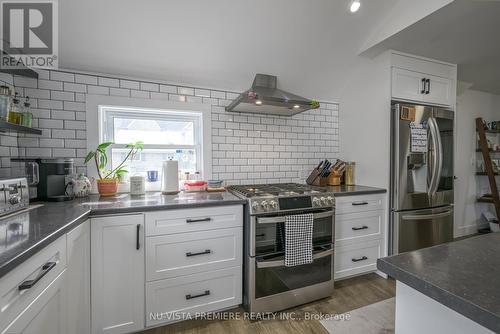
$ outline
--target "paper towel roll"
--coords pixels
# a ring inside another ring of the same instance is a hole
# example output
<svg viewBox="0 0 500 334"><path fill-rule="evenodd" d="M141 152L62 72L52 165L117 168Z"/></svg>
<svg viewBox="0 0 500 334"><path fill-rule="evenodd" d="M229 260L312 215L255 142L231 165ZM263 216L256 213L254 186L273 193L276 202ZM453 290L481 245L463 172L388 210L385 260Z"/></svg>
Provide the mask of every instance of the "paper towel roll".
<svg viewBox="0 0 500 334"><path fill-rule="evenodd" d="M162 168L162 194L175 194L179 192L178 166L178 161L174 160L163 161Z"/></svg>

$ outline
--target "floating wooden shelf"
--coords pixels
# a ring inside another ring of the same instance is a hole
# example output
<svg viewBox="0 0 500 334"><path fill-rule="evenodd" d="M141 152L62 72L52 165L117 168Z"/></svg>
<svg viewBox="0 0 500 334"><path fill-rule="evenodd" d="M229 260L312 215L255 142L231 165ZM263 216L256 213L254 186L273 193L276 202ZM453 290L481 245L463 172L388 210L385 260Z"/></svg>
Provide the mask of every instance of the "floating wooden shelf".
<svg viewBox="0 0 500 334"><path fill-rule="evenodd" d="M28 133L40 135L42 134L42 131L38 129L32 128L7 122L3 120L0 120L0 132L13 131L13 132L24 133Z"/></svg>
<svg viewBox="0 0 500 334"><path fill-rule="evenodd" d="M491 149L489 149L489 152L492 153L500 153L500 150L497 150L495 151ZM482 152L480 148L478 148L477 147L476 152Z"/></svg>
<svg viewBox="0 0 500 334"><path fill-rule="evenodd" d="M477 175L483 176L488 175L487 172L476 172L476 176ZM495 172L494 175L499 175L499 174Z"/></svg>
<svg viewBox="0 0 500 334"><path fill-rule="evenodd" d="M480 197L477 200L477 202L484 203L494 203L493 198L491 195L484 195Z"/></svg>

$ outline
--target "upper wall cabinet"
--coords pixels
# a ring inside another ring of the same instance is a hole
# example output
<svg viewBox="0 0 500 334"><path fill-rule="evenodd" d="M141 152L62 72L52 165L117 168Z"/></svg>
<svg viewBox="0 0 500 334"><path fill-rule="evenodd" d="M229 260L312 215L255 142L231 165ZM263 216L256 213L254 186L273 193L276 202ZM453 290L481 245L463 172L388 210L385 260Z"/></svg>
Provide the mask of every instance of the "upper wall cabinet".
<svg viewBox="0 0 500 334"><path fill-rule="evenodd" d="M456 66L452 65L404 55L396 54L392 54L392 99L409 101L428 104L439 105L454 108L456 96Z"/></svg>

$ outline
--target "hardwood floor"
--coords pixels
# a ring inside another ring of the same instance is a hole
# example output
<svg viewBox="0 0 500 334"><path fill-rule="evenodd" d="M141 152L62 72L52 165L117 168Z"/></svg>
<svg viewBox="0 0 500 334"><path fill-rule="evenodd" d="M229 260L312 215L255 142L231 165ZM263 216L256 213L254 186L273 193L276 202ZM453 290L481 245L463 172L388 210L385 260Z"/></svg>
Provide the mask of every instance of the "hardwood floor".
<svg viewBox="0 0 500 334"><path fill-rule="evenodd" d="M244 319L242 307L227 312L239 312L242 318L227 320L190 320L141 332L139 334L169 334L173 333L194 334L244 333L280 334L301 333L328 333L317 319L303 320L308 314L316 315L323 314L341 314L395 296L395 282L391 279L384 279L375 274L371 274L348 279L335 283L335 293L330 297L285 311L294 314L296 320L281 320L277 319L267 320L252 320Z"/></svg>

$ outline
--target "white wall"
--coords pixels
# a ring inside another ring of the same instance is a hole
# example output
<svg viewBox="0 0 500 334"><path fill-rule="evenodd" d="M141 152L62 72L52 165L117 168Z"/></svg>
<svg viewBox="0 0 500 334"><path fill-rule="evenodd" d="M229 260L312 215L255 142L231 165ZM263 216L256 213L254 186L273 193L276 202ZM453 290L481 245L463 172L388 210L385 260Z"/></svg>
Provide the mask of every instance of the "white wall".
<svg viewBox="0 0 500 334"><path fill-rule="evenodd" d="M390 71L389 54L387 53L373 59L359 58L350 80L346 82L339 98L339 104L343 107L340 116L340 125L341 155L343 159L356 162L356 184L374 186L389 189L390 127Z"/></svg>
<svg viewBox="0 0 500 334"><path fill-rule="evenodd" d="M455 173L458 178L455 183L455 208L456 212L455 219L455 236L461 236L477 232L477 224L483 210L492 209L491 204L476 203L476 198L481 194L489 192L489 184L486 176L475 176L476 166L476 159L482 160L482 155L475 152L477 145L476 141L475 120L478 117L482 117L487 120L500 120L500 96L483 92L471 90L467 89L465 83L459 83L459 88L457 92L456 129L457 146L455 164ZM496 182L500 181L499 177Z"/></svg>

